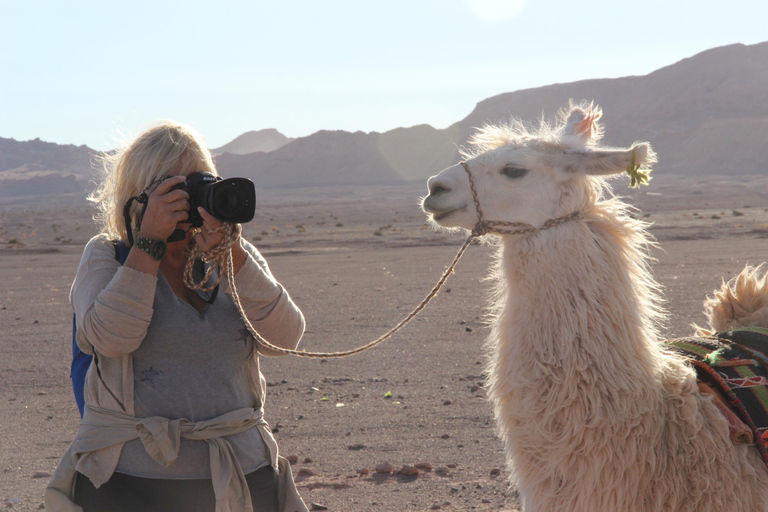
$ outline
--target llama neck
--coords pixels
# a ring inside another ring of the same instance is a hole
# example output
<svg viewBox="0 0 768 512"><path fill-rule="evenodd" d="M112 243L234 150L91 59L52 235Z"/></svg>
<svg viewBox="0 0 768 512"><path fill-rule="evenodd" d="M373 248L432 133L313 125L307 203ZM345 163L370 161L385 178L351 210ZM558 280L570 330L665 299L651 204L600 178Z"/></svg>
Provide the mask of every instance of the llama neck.
<svg viewBox="0 0 768 512"><path fill-rule="evenodd" d="M648 256L644 253L645 233L639 223L603 213L584 222L574 222L537 235L536 239L510 238L501 245L498 265L500 296L504 303L499 312L493 335L495 353L491 394L494 399L508 399L518 396L523 403L532 403L520 393L527 389L538 395L551 386L569 386L568 391L547 399L548 407L561 407L578 399L574 394L583 394L586 405L595 409L614 400L648 399L652 395L662 361L656 343L654 324L655 311L649 304L658 303L653 282L644 266Z"/></svg>

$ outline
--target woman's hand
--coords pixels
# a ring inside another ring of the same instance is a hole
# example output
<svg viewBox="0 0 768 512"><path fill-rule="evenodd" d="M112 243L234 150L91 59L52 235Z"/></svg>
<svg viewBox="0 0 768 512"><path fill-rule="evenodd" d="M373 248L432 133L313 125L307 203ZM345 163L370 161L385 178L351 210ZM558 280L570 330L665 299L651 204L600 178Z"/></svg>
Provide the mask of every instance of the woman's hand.
<svg viewBox="0 0 768 512"><path fill-rule="evenodd" d="M170 190L175 186L185 181L186 177L182 176L174 176L161 182L148 198L147 207L141 220L139 236L154 239L166 240L174 231L178 223L187 220L190 206L188 192L181 190Z"/></svg>
<svg viewBox="0 0 768 512"><path fill-rule="evenodd" d="M194 237L200 250L207 253L216 247L224 239L224 230L218 230L224 223L214 217L202 207L198 207L198 211L203 220L203 225L198 233ZM240 236L232 242L231 248L235 273L237 273L247 260L247 254L242 246Z"/></svg>

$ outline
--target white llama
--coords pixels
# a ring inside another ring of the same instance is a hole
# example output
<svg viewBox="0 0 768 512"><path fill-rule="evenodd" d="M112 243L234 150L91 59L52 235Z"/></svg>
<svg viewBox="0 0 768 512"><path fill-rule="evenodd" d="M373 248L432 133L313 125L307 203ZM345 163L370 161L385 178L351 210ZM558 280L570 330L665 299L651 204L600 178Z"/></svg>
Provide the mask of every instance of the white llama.
<svg viewBox="0 0 768 512"><path fill-rule="evenodd" d="M728 427L711 398L699 394L694 371L679 358L664 352L659 344L657 322L663 314L658 286L650 274L646 223L632 219L625 204L612 196L604 178L630 169L635 178L656 161L649 143L635 143L629 150L599 147L601 109L585 104L570 107L554 127L543 122L535 130L516 120L505 126L486 126L475 133L465 162L448 168L428 180L429 193L422 206L439 227L475 230L479 215L475 196L485 219L545 228L522 234L501 234L494 276L498 283L493 305L488 389L509 466L526 512L768 511L768 470L753 447L730 442Z"/></svg>

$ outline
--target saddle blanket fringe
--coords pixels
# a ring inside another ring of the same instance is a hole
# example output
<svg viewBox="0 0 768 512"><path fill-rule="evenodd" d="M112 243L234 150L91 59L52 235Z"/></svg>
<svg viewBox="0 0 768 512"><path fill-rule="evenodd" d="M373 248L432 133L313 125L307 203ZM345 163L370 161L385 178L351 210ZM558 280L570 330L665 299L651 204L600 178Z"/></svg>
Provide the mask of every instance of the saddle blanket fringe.
<svg viewBox="0 0 768 512"><path fill-rule="evenodd" d="M768 469L768 329L756 327L745 327L717 334L711 337L688 337L671 340L664 342L666 348L683 356L694 366L700 383L718 392L725 398L735 414L751 432L751 441L746 431L741 431L738 423L719 406L728 421L732 439L736 442L753 442Z"/></svg>

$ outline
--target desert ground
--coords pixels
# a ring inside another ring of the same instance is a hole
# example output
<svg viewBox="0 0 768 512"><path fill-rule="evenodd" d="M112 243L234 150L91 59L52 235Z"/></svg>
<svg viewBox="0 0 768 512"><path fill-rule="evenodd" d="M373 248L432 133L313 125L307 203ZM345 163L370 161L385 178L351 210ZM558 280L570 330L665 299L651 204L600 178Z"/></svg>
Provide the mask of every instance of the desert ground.
<svg viewBox="0 0 768 512"><path fill-rule="evenodd" d="M381 511L510 511L519 509L515 488L510 486L489 403L484 398L485 339L490 332L484 316L491 283L486 278L495 247L487 244L471 246L442 291L420 316L391 339L369 351L344 359L266 358L261 365L270 388L265 410L284 454L297 456L293 468L301 494L312 509L344 512ZM301 346L309 351L334 351L357 347L384 333L423 299L461 245L464 235L436 232L426 224L417 203L427 188L422 183L391 187L258 190L258 214L244 231L269 260L271 269L305 313L308 327ZM69 379L72 313L67 296L85 243L96 232L89 208L65 195L0 201L0 432L0 502L7 510L43 510L43 488L77 430L79 419ZM621 180L614 187L638 208L637 215L652 223L651 231L658 240L653 268L668 300L667 338L691 334L691 323L705 323L700 306L706 295L749 263L758 264L768 259L768 177L709 177L696 180L660 175L641 191L630 191ZM387 462L394 472L378 473L375 468ZM402 470L404 466L420 468L418 473Z"/></svg>

